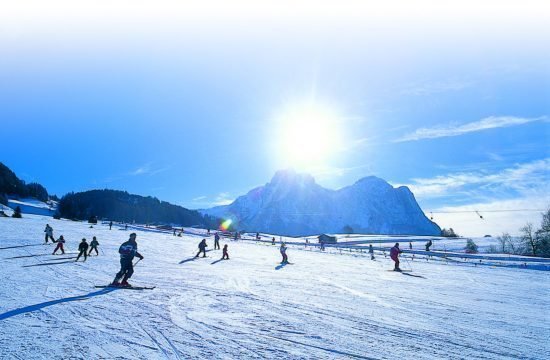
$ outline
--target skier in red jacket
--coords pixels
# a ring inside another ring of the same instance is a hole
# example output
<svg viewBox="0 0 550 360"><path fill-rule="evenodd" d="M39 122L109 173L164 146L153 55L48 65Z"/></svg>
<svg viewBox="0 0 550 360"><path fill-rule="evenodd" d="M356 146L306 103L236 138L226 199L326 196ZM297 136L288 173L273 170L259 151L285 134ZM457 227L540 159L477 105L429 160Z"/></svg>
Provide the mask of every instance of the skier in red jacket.
<svg viewBox="0 0 550 360"><path fill-rule="evenodd" d="M396 243L390 250L390 256L391 258L395 263L394 271L401 271L400 267L399 266L399 254L402 253L402 252L399 247L399 243Z"/></svg>

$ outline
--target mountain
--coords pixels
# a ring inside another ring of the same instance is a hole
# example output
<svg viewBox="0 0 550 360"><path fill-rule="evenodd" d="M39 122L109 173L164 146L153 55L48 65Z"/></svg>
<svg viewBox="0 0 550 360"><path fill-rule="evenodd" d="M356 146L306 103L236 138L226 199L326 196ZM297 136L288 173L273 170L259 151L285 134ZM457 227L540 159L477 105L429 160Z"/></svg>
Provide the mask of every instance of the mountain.
<svg viewBox="0 0 550 360"><path fill-rule="evenodd" d="M70 193L62 197L59 203L58 210L61 217L72 219L87 220L91 217L106 218L110 220L128 222L173 224L179 226L199 226L205 228L217 228L219 223L214 217L203 215L197 211L188 209L159 200L153 197L145 197L122 191L104 189L106 190L94 190L77 193Z"/></svg>
<svg viewBox="0 0 550 360"><path fill-rule="evenodd" d="M337 190L326 189L317 184L311 175L297 173L292 170L283 170L276 173L270 182L263 186L257 187L228 205L202 210L204 214L231 219L237 228L255 232L255 231L294 236L299 236L323 233L341 233L350 228L357 233L424 235L440 235L441 230L438 225L428 219L418 205L411 191L405 186L395 188L382 179L372 176L366 177L347 187Z"/></svg>
<svg viewBox="0 0 550 360"><path fill-rule="evenodd" d="M35 198L43 202L48 201L50 197L46 189L41 185L37 183L31 183L27 184L22 180L17 177L15 173L0 161L0 203L7 205L8 197L25 198L30 197Z"/></svg>

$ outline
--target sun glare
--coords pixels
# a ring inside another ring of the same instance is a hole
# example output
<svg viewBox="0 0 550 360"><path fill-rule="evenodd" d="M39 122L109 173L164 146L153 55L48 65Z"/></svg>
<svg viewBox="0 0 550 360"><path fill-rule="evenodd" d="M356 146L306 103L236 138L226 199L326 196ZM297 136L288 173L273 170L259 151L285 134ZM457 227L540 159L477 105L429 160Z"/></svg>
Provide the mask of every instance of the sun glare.
<svg viewBox="0 0 550 360"><path fill-rule="evenodd" d="M322 166L326 164L330 157L336 153L341 143L339 118L334 111L327 107L316 104L309 104L301 106L296 106L287 110L278 119L279 128L277 153L280 159L278 160L285 166L290 166L297 169L306 170L309 168Z"/></svg>

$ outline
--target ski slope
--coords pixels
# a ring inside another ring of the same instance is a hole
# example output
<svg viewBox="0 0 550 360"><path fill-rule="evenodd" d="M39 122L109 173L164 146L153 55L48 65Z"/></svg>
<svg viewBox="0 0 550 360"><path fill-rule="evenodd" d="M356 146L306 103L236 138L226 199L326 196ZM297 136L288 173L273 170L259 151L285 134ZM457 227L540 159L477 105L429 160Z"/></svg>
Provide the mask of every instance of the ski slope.
<svg viewBox="0 0 550 360"><path fill-rule="evenodd" d="M363 256L302 250L303 246L289 246L288 254L292 265L278 266L280 258L277 246L222 239L220 244L229 243L230 261L219 261L221 250L209 251L207 258L194 259L201 235L186 234L182 237L149 231L110 229L105 225L94 225L25 214L23 219L0 218L0 300L0 359L347 359L546 359L550 358L549 272L523 269L457 266L425 261L403 262L402 267L414 270L404 274L388 271L394 265L380 254L374 262ZM117 248L132 231L136 231L139 250L145 259L137 265L131 283L135 285L155 285L157 289L139 291L93 288L109 283L119 268ZM72 261L81 238L96 235L100 244L100 255L78 263ZM54 245L42 245L45 223L53 226L55 239L64 234L68 254L52 256ZM209 249L213 249L213 237L207 240Z"/></svg>

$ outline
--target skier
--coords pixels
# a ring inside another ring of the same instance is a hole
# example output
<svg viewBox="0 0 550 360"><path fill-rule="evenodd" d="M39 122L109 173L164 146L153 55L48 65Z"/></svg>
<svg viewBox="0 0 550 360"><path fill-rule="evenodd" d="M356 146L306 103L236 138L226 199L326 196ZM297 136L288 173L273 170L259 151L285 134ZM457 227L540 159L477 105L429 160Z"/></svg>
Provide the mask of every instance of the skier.
<svg viewBox="0 0 550 360"><path fill-rule="evenodd" d="M409 249L412 250L412 242L409 242Z"/></svg>
<svg viewBox="0 0 550 360"><path fill-rule="evenodd" d="M272 245L275 245L275 240L276 242L275 238L276 237L272 237Z"/></svg>
<svg viewBox="0 0 550 360"><path fill-rule="evenodd" d="M88 255L89 257L94 249L97 257L99 255L97 247L99 244L95 236L94 235L93 239L90 244L90 249Z"/></svg>
<svg viewBox="0 0 550 360"><path fill-rule="evenodd" d="M109 226L109 230L113 229L112 228L113 223L114 222L110 221Z"/></svg>
<svg viewBox="0 0 550 360"><path fill-rule="evenodd" d="M425 245L426 251L430 251L430 247L432 246L432 240L429 240Z"/></svg>
<svg viewBox="0 0 550 360"><path fill-rule="evenodd" d="M288 263L288 257L286 253L287 248L284 242L282 242L280 248L280 252L282 256L282 260L281 264Z"/></svg>
<svg viewBox="0 0 550 360"><path fill-rule="evenodd" d="M320 249L321 251L325 251L325 248L324 243L322 240L320 243Z"/></svg>
<svg viewBox="0 0 550 360"><path fill-rule="evenodd" d="M222 260L229 260L228 250L228 246L229 245L225 244L223 249L223 253Z"/></svg>
<svg viewBox="0 0 550 360"><path fill-rule="evenodd" d="M65 240L62 234L57 241L57 245L55 249L52 254L53 256L59 250L61 250L63 256L65 254L64 250L64 246Z"/></svg>
<svg viewBox="0 0 550 360"><path fill-rule="evenodd" d="M125 224L125 230L129 229L128 228L128 224Z"/></svg>
<svg viewBox="0 0 550 360"><path fill-rule="evenodd" d="M258 232L256 234L256 240L260 240L260 236Z"/></svg>
<svg viewBox="0 0 550 360"><path fill-rule="evenodd" d="M219 243L220 237L218 233L216 231L214 239L215 240L214 249L220 249L220 245Z"/></svg>
<svg viewBox="0 0 550 360"><path fill-rule="evenodd" d="M374 254L374 252L372 244L369 244L369 249L368 251L371 257L371 260L374 260L375 259Z"/></svg>
<svg viewBox="0 0 550 360"><path fill-rule="evenodd" d="M110 286L115 286L132 287L127 281L132 275L134 271L133 268L133 259L136 255L142 261L144 257L137 251L136 233L131 233L130 238L119 247L121 269L116 275ZM119 282L122 277L122 282Z"/></svg>
<svg viewBox="0 0 550 360"><path fill-rule="evenodd" d="M399 266L399 254L402 253L402 252L399 247L399 243L396 243L390 250L390 255L391 259L395 262L394 271L401 271L400 267Z"/></svg>
<svg viewBox="0 0 550 360"><path fill-rule="evenodd" d="M45 233L45 243L48 243L48 239L51 239L52 243L53 243L57 242L54 240L53 233L53 228L48 224L47 224L44 231Z"/></svg>
<svg viewBox="0 0 550 360"><path fill-rule="evenodd" d="M206 248L208 245L206 243L206 239L204 239L198 244L199 251L195 257L199 257L199 256L202 251L203 255L202 257L206 257Z"/></svg>
<svg viewBox="0 0 550 360"><path fill-rule="evenodd" d="M83 254L85 262L87 259L87 251L89 246L84 237L78 247L79 253L75 261L76 263Z"/></svg>
<svg viewBox="0 0 550 360"><path fill-rule="evenodd" d="M234 241L237 241L238 239L238 232L235 232L234 239Z"/></svg>

